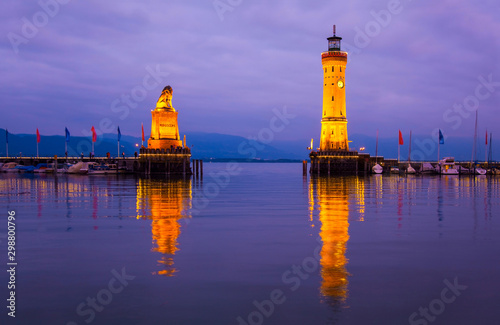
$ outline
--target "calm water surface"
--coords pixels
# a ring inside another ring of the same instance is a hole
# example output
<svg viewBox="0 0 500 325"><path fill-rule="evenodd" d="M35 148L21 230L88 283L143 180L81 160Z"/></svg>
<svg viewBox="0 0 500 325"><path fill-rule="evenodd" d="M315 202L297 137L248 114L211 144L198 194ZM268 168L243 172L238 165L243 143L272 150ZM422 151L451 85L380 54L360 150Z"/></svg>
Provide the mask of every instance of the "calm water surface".
<svg viewBox="0 0 500 325"><path fill-rule="evenodd" d="M335 178L302 178L300 164L239 164L205 164L204 180L141 179L131 176L22 175L0 174L0 204L4 217L0 227L2 266L7 269L7 211L16 211L17 240L16 319L6 317L7 309L2 307L1 324L145 324L500 324L500 178L416 177L383 176ZM1 296L8 299L7 276L4 270L0 277Z"/></svg>

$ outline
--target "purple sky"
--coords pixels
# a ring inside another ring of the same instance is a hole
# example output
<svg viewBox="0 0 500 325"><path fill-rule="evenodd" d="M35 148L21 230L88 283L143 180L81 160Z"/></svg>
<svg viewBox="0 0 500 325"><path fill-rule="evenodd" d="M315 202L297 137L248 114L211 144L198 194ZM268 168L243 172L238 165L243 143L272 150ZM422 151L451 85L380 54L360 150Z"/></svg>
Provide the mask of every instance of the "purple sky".
<svg viewBox="0 0 500 325"><path fill-rule="evenodd" d="M307 139L319 137L322 99L321 52L326 50L333 23L337 25L337 35L343 37L343 47L350 55L346 76L348 130L350 134L375 135L378 128L382 137L395 136L400 127L406 134L411 128L415 134L428 135L436 128L441 128L447 136L473 136L474 119L466 107L462 116L452 111L454 104L467 104L472 111L478 104L480 135L487 128L494 132L500 124L499 104L500 94L500 18L497 1L408 1L292 1L233 0L225 12L217 12L213 4L229 1L94 1L62 0L52 18L45 14L37 1L21 1L7 0L3 5L0 22L3 39L0 49L2 127L13 133L34 133L37 126L42 134L64 134L64 126L68 127L73 135L82 135L94 124L98 130L114 132L119 124L123 134L140 135L140 123L144 122L148 134L151 118L150 113L164 86L171 85L174 90L173 105L179 112L180 132L204 131L253 137L270 124L274 108L280 110L284 107L297 116L283 131L275 135L276 139ZM480 78L499 83L483 87ZM131 108L126 108L122 95L128 95ZM378 23L374 14L383 10L390 15L380 15ZM147 70L160 70L155 80ZM34 22L40 26L34 32L28 25ZM369 36L362 37L360 31L367 32ZM55 0L40 0L53 4Z"/></svg>

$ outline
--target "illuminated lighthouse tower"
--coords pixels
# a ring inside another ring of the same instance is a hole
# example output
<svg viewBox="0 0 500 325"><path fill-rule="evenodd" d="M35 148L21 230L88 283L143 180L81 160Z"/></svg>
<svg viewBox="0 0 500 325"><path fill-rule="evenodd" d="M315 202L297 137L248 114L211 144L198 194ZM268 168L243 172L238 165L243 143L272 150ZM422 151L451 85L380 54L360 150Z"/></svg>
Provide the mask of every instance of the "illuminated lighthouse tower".
<svg viewBox="0 0 500 325"><path fill-rule="evenodd" d="M322 53L322 64L324 77L323 82L323 102L322 113L320 146L316 152L312 147L309 156L311 160L311 165L310 172L313 174L324 175L353 174L358 172L358 165L359 157L358 152L350 150L347 132L345 85L345 72L347 61L347 52L341 51L341 37L336 37L335 26L333 28L333 36L328 38L328 51Z"/></svg>
<svg viewBox="0 0 500 325"><path fill-rule="evenodd" d="M335 36L335 25L333 28L333 36L328 38L328 51L322 53L322 64L324 73L323 92L323 108L320 148L321 151L348 151L347 121L346 116L345 81L345 72L347 60L347 52L341 51L341 37Z"/></svg>

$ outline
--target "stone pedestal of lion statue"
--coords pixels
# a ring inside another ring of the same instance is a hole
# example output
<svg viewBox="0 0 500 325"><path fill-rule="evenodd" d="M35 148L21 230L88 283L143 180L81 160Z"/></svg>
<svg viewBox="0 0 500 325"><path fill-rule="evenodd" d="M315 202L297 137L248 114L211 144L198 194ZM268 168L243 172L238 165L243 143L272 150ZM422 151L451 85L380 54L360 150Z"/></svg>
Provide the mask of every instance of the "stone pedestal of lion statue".
<svg viewBox="0 0 500 325"><path fill-rule="evenodd" d="M172 96L173 90L170 86L166 86L163 90L161 95L157 102L156 107L152 112L152 118L151 135L148 141L148 149L175 149L179 147L183 147L179 134L177 118L178 112L172 107Z"/></svg>

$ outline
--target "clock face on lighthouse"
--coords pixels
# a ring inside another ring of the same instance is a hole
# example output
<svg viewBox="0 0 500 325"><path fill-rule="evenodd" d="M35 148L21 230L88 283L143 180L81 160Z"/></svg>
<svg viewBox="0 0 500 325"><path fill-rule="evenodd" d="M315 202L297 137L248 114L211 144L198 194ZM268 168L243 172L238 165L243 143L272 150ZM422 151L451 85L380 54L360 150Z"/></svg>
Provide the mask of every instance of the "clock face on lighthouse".
<svg viewBox="0 0 500 325"><path fill-rule="evenodd" d="M341 80L339 80L338 83L337 82L339 88L343 88L344 86L344 82Z"/></svg>

